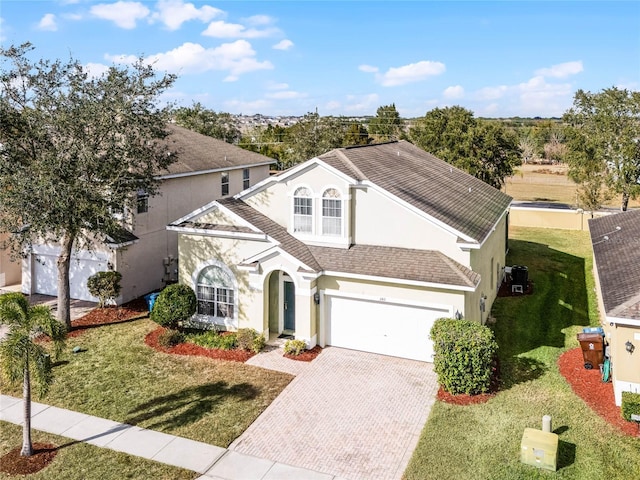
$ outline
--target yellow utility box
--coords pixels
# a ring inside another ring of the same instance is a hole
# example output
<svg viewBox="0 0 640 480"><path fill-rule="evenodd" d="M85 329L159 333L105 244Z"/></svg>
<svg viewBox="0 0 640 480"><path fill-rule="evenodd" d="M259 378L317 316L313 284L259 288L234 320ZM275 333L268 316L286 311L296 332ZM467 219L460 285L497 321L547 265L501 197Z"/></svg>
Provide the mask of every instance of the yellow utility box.
<svg viewBox="0 0 640 480"><path fill-rule="evenodd" d="M522 463L553 471L557 471L558 435L554 433L544 431L531 428L525 428L521 444L521 450L520 459Z"/></svg>

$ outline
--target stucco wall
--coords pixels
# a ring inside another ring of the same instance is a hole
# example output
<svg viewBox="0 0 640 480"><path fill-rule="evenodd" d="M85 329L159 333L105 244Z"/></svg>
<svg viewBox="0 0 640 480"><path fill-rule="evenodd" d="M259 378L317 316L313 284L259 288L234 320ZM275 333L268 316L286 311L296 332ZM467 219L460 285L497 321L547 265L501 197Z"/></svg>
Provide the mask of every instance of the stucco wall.
<svg viewBox="0 0 640 480"><path fill-rule="evenodd" d="M636 327L620 325L615 325L606 330L611 333L609 338L611 351L614 388L615 397L617 406L621 404L621 391L628 391L640 393L640 327ZM635 347L633 353L626 352L625 344L629 340Z"/></svg>
<svg viewBox="0 0 640 480"><path fill-rule="evenodd" d="M590 212L576 209L533 208L512 206L510 216L510 222L511 226L549 228L576 230L588 231L588 219L592 217ZM606 212L594 212L594 217L600 217L610 214Z"/></svg>
<svg viewBox="0 0 640 480"><path fill-rule="evenodd" d="M21 278L21 261L19 260L15 261L10 258L11 257L10 250L0 249L0 287L18 284L20 284ZM4 235L0 235L0 244L4 239Z"/></svg>

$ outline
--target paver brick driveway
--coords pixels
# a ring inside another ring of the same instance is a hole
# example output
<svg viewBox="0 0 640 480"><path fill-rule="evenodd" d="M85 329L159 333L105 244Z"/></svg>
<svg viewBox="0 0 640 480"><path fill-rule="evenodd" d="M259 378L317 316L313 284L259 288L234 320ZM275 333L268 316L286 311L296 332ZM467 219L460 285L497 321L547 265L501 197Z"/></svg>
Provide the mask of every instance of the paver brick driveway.
<svg viewBox="0 0 640 480"><path fill-rule="evenodd" d="M331 347L326 347L320 356L308 365L261 415L229 448L236 451L353 480L375 479L380 480L401 478L434 402L437 389L437 380L432 364Z"/></svg>

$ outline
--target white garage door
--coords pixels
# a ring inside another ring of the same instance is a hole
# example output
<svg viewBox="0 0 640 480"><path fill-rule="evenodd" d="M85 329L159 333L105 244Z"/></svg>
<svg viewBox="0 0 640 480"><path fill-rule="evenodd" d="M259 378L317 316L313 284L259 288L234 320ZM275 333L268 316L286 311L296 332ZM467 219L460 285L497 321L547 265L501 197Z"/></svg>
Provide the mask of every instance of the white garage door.
<svg viewBox="0 0 640 480"><path fill-rule="evenodd" d="M107 262L103 260L89 259L85 258L79 259L75 257L71 259L70 268L70 298L75 299L97 302L99 300L89 294L87 287L87 281L90 276L98 272L107 270ZM57 256L53 255L39 254L33 254L32 258L33 272L33 292L46 295L57 296L57 283L58 279L57 262Z"/></svg>
<svg viewBox="0 0 640 480"><path fill-rule="evenodd" d="M351 349L424 361L433 361L433 346L429 336L430 329L437 318L449 316L449 311L402 305L392 303L328 296L328 316L326 338L326 344Z"/></svg>

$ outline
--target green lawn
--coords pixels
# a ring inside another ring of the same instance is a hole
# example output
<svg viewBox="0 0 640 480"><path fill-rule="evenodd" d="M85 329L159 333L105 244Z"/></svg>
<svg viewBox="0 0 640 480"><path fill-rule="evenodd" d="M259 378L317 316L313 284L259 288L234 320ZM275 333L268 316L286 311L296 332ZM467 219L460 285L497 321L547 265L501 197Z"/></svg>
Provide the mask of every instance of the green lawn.
<svg viewBox="0 0 640 480"><path fill-rule="evenodd" d="M558 370L556 362L562 351L579 346L575 336L583 326L598 324L589 235L585 232L523 228L513 228L510 233L510 249L507 261L508 265L526 265L534 285L534 295L496 299L492 313L497 321L494 326L497 341L504 387L496 397L482 405L458 406L436 402L405 474L406 480L451 479L510 479L553 478L584 480L640 479L640 439L624 436L591 411L581 399L575 395ZM521 464L519 460L520 442L525 427L541 428L542 415L552 415L554 432L559 434L559 470L554 473Z"/></svg>
<svg viewBox="0 0 640 480"><path fill-rule="evenodd" d="M144 479L153 480L190 480L200 477L197 473L114 451L71 440L42 432L33 431L33 442L51 443L59 447L57 454L53 462L41 471L27 477L36 480L49 480L53 479L68 480L114 480L131 479L140 480ZM20 444L22 440L21 427L0 421L0 457ZM0 473L0 479L9 479L17 477Z"/></svg>
<svg viewBox="0 0 640 480"><path fill-rule="evenodd" d="M144 343L145 334L156 328L156 324L147 319L90 329L80 337L68 339L67 354L61 363L54 368L55 380L48 394L42 401L52 405L184 437L227 448L277 396L292 379L290 375L234 362L228 362L192 356L179 356L156 352ZM2 388L4 393L20 396L22 390ZM76 345L87 351L76 354L69 353Z"/></svg>

